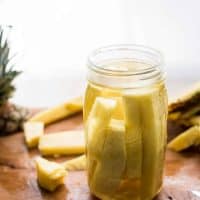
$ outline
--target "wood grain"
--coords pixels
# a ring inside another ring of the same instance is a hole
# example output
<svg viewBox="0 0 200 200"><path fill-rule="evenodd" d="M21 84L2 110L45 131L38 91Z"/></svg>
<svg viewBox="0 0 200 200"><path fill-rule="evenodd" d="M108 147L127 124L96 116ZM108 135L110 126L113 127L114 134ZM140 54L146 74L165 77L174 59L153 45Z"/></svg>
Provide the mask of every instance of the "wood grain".
<svg viewBox="0 0 200 200"><path fill-rule="evenodd" d="M93 200L97 199L90 194L87 182L87 177L85 171L70 172L68 177L65 182L65 185L60 187L55 192L51 193L39 188L37 183L34 162L34 158L40 154L36 149L28 150L24 142L24 138L22 133L17 133L12 135L0 138L0 149L1 147L0 156L0 200ZM200 199L196 194L200 193L200 157L198 153L190 152L178 153L167 151L166 155L165 172L163 187L156 200L196 200ZM58 131L74 129L82 129L82 119L81 115L76 115L69 119L64 120L55 124L48 126L45 131L47 133ZM170 138L177 134L178 130L171 124L169 126ZM63 160L69 159L69 157L61 157L63 158L52 159L59 162Z"/></svg>

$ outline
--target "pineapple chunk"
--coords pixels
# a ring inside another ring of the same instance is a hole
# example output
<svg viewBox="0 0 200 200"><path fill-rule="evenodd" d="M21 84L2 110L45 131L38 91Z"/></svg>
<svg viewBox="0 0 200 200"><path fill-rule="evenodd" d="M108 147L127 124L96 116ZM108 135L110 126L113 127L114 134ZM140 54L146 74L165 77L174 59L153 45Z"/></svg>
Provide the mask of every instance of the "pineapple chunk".
<svg viewBox="0 0 200 200"><path fill-rule="evenodd" d="M26 122L24 125L24 131L25 139L26 143L30 148L33 147L37 146L40 138L43 135L44 131L44 124L41 122Z"/></svg>
<svg viewBox="0 0 200 200"><path fill-rule="evenodd" d="M53 191L59 186L63 184L64 184L64 179L67 174L67 172L63 166L54 162L49 161L40 157L36 159L36 163L37 177L39 185L43 188L49 191Z"/></svg>
<svg viewBox="0 0 200 200"><path fill-rule="evenodd" d="M194 126L190 128L178 136L174 139L168 144L168 148L169 148L176 151L180 151L185 149L193 145L200 145L200 126Z"/></svg>
<svg viewBox="0 0 200 200"><path fill-rule="evenodd" d="M85 149L85 143L84 132L80 130L75 130L73 131L68 131L55 133L44 135L40 138L39 143L39 149L43 156L44 155L62 155L75 154L79 154L84 153Z"/></svg>
<svg viewBox="0 0 200 200"><path fill-rule="evenodd" d="M64 169L66 169L70 171L82 170L86 170L86 157L85 155L81 155L81 156L75 158L67 161L61 164L66 168Z"/></svg>
<svg viewBox="0 0 200 200"><path fill-rule="evenodd" d="M70 116L74 114L82 111L83 104L82 102L82 98L80 97L73 99L63 104L61 104L52 108L50 108L37 114L30 119L29 121L37 121L42 122L46 125L54 122L58 120L60 120L66 117Z"/></svg>

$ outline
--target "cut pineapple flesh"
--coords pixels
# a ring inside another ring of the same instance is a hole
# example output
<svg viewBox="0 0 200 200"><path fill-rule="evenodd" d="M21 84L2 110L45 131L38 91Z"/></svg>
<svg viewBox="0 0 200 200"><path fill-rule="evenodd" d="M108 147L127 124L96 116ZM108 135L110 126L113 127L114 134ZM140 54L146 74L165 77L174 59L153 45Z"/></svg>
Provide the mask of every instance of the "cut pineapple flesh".
<svg viewBox="0 0 200 200"><path fill-rule="evenodd" d="M63 155L80 154L84 153L85 149L85 143L84 132L81 130L75 130L73 131L69 131L54 133L44 135L40 138L39 143L39 149L43 156L44 155L55 155L55 156L59 155Z"/></svg>
<svg viewBox="0 0 200 200"><path fill-rule="evenodd" d="M66 170L70 171L85 170L86 170L86 157L85 155L81 155L81 156L75 158L67 161L63 163L62 164Z"/></svg>
<svg viewBox="0 0 200 200"><path fill-rule="evenodd" d="M166 90L163 85L157 85L147 89L122 90L124 91L99 87L99 93L94 95L94 102L91 110L87 110L88 115L86 119L84 117L86 133L86 152L88 176L88 182L92 193L102 199L109 199L128 200L132 198L145 200L153 198L160 189L162 184L163 167L165 154L166 138L167 103ZM93 90L87 90L86 95L90 96ZM87 102L85 102L85 110L87 107ZM91 89L94 86L90 85ZM118 162L120 159L121 163Z"/></svg>
<svg viewBox="0 0 200 200"><path fill-rule="evenodd" d="M89 115L89 112L91 109L94 103L97 96L100 96L101 92L100 88L97 86L95 86L91 85L93 86L88 85L87 90L89 90L92 92L88 93L86 92L85 98L84 101L84 110L83 114L84 116L84 120L88 120L87 119Z"/></svg>
<svg viewBox="0 0 200 200"><path fill-rule="evenodd" d="M116 101L114 100L98 97L95 101L87 121L86 124L86 132L87 150L88 164L87 162L88 168L88 174L89 180L90 180L93 174L93 170L94 170L96 164L96 160L95 160L93 151L95 150L96 155L100 155L100 154L102 150L105 139L105 135L101 134L101 131L102 130L106 128L110 121L113 113L116 106ZM106 133L104 132L102 132L102 133Z"/></svg>
<svg viewBox="0 0 200 200"><path fill-rule="evenodd" d="M95 133L100 131L100 129L104 129L109 123L111 119L111 117L117 104L115 100L108 99L100 97L97 97L91 111L89 116L88 127L88 142L90 145L90 140L96 140L97 144L99 141L96 135L98 135ZM91 121L91 126L90 124Z"/></svg>
<svg viewBox="0 0 200 200"><path fill-rule="evenodd" d="M123 99L125 114L126 133L125 135L126 147L127 155L126 174L127 178L141 178L142 166L142 126L141 115L142 115L140 107L140 96L131 94L124 94Z"/></svg>
<svg viewBox="0 0 200 200"><path fill-rule="evenodd" d="M64 184L64 179L67 174L67 172L63 166L54 162L51 162L45 159L39 157L39 158L36 159L36 163L37 177L39 185L43 188L49 191L53 191L59 186L63 184Z"/></svg>
<svg viewBox="0 0 200 200"><path fill-rule="evenodd" d="M111 121L108 127L104 130L101 131L105 133L101 135L105 135L105 141L100 154L96 156L96 149L92 149L94 150L91 153L96 160L97 164L94 173L90 182L90 188L92 192L97 193L99 194L97 195L103 199L104 199L104 194L108 194L105 196L109 196L112 197L112 196L118 188L120 184L123 173L125 169L126 161L125 137L125 129L123 121L117 120L111 120ZM92 140L91 143L93 142ZM101 157L96 157L99 156Z"/></svg>
<svg viewBox="0 0 200 200"><path fill-rule="evenodd" d="M44 131L44 124L41 122L26 122L24 125L24 133L26 144L31 148L37 146L40 138L43 135Z"/></svg>
<svg viewBox="0 0 200 200"><path fill-rule="evenodd" d="M166 139L166 119L165 105L161 105L160 94L161 90L156 89L152 89L145 93L140 95L140 107L141 111L142 129L143 156L142 165L142 186L141 184L142 190L142 199L152 199L161 185L159 185L162 174L163 173L159 174L160 169L163 169L164 157L164 150ZM162 97L166 97L163 94Z"/></svg>
<svg viewBox="0 0 200 200"><path fill-rule="evenodd" d="M33 116L29 121L43 122L46 125L54 122L58 120L60 120L66 117L70 116L74 114L82 111L83 104L82 101L82 97L78 97L78 98L73 99L63 104L61 104L52 108L50 108L46 110L40 112Z"/></svg>
<svg viewBox="0 0 200 200"><path fill-rule="evenodd" d="M168 144L168 148L169 148L175 151L180 151L185 149L191 146L196 145L200 145L200 126L194 126L190 128L186 130L186 131L179 135Z"/></svg>

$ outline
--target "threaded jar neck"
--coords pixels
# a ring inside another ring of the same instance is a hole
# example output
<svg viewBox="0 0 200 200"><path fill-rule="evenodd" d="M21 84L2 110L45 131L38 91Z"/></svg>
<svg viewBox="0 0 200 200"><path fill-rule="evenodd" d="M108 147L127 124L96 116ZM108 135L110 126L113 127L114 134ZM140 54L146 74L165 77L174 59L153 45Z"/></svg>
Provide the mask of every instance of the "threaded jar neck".
<svg viewBox="0 0 200 200"><path fill-rule="evenodd" d="M151 48L143 46L130 44L126 45L114 45L100 48L94 51L89 55L88 60L88 74L87 76L89 81L95 84L97 84L115 88L135 88L147 86L164 80L163 65L163 60L162 56L160 52Z"/></svg>

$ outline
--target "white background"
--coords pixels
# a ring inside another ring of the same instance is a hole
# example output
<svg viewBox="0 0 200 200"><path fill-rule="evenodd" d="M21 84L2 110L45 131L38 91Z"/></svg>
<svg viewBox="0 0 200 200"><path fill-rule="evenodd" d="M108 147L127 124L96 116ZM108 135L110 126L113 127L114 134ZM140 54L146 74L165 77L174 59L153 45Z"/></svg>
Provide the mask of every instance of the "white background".
<svg viewBox="0 0 200 200"><path fill-rule="evenodd" d="M18 69L22 69L25 72L16 80L17 90L13 100L17 103L33 107L41 107L50 106L66 100L83 92L85 84L85 66L87 55L94 49L102 46L119 43L134 43L146 45L159 49L163 53L165 57L169 91L171 96L178 93L200 78L200 1L195 0L102 0L0 0L0 23L14 25L17 39L15 47L21 55L18 64Z"/></svg>

